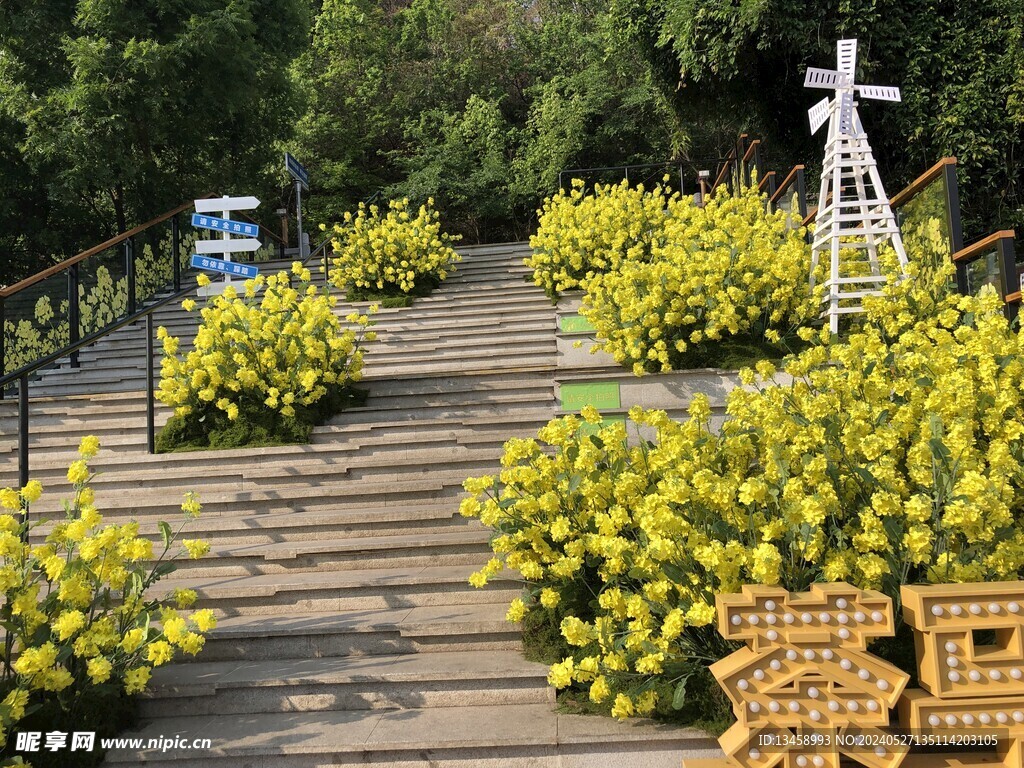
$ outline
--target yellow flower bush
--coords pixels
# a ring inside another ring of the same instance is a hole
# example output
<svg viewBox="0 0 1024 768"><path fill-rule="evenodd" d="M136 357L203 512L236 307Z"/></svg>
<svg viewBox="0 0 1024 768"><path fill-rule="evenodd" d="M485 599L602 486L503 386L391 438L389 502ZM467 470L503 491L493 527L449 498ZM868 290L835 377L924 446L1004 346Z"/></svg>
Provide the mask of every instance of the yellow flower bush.
<svg viewBox="0 0 1024 768"><path fill-rule="evenodd" d="M866 319L846 340L829 339L826 331L800 330L810 348L786 359L780 374L768 362L740 374L747 387L730 392L722 431L711 432L708 400L694 397L687 422L677 423L658 411L630 410L630 419L649 439L632 438L623 424L601 426L600 414L585 408L581 417L598 429L593 437L580 433L581 418L570 416L550 422L535 439L506 442L500 476L468 479L461 511L493 528L495 559L472 579L480 585L507 566L528 581L527 595L510 609L510 621L558 606L562 637L575 651L550 669L553 686L588 685L592 700L610 703L617 717L651 712L665 686L685 681L695 665L713 661L728 651L714 629L714 596L748 583L777 584L798 592L817 581L844 581L885 592L898 602L900 584L1019 579L1024 570L1024 334L1010 328L992 291L973 298L942 293L951 272L948 263L930 275L889 283L883 296L866 299Z"/></svg>
<svg viewBox="0 0 1024 768"><path fill-rule="evenodd" d="M140 535L138 522L104 526L89 482L92 476L87 462L99 450L99 441L92 435L81 440L80 459L70 467L68 477L74 486L74 498L66 502L66 517L31 544L30 532L44 523L25 524L29 505L40 498L43 488L36 480L21 489L0 489L0 580L6 598L0 612L7 635L0 707L0 747L14 725L40 707L47 717L47 729L65 721L80 730L99 725L106 731L111 721L107 710L106 722L84 723L79 718L89 701L102 712L124 696L144 691L153 667L171 661L179 651L194 655L204 646L204 634L217 624L211 610L205 609L189 616L178 611L187 604L150 595L159 580L174 570L174 559L186 550L176 542L184 524L175 532L166 521L159 524L163 540L154 553L154 542ZM198 516L198 500L190 493L184 522Z"/></svg>
<svg viewBox="0 0 1024 768"><path fill-rule="evenodd" d="M443 232L431 198L413 216L408 199L389 202L386 210L374 205L367 207L361 203L354 217L349 211L344 214L344 223L333 227L334 238L332 242L334 256L331 260L330 281L340 289L349 291L353 299L382 295L389 296L410 295L436 286L449 275L460 257L451 246L460 236L451 236Z"/></svg>
<svg viewBox="0 0 1024 768"><path fill-rule="evenodd" d="M585 193L582 180L575 179L569 192L562 190L545 200L539 212L538 232L529 239L533 254L525 260L525 265L533 270L534 283L543 288L554 299L563 291L581 287L586 278L615 270L625 261L645 262L650 259L654 250L664 240L666 223L692 206L692 202L659 186L648 192L642 186L632 187L625 181L615 185L596 185L592 193Z"/></svg>
<svg viewBox="0 0 1024 768"><path fill-rule="evenodd" d="M818 306L807 285L811 256L803 227L792 228L785 212L770 213L767 198L751 185L734 197L721 190L701 209L688 200L677 203L663 225L662 238L652 246L650 256L642 260L625 258L611 271L599 272L581 281L586 292L581 311L595 327L599 346L637 374L686 367L692 352L738 335L775 344L817 314Z"/></svg>
<svg viewBox="0 0 1024 768"><path fill-rule="evenodd" d="M223 438L242 445L261 440L292 442L307 440L310 427L340 409L353 383L360 379L363 363L362 342L376 339L368 316L353 313L346 317L346 327L333 312L337 299L309 284L310 273L297 261L291 271L247 280L241 297L231 285L199 311L202 319L191 351L183 355L179 353L180 341L161 327L158 331L164 350L158 399L175 410L175 417L161 436L161 447L172 449L193 440L217 447L213 432L240 427ZM186 299L185 308L195 312L196 304Z"/></svg>

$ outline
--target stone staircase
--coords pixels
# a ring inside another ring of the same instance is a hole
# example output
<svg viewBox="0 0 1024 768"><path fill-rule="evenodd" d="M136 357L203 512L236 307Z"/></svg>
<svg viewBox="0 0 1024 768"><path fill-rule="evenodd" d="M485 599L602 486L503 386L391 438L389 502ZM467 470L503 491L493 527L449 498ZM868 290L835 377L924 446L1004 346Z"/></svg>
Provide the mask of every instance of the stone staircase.
<svg viewBox="0 0 1024 768"><path fill-rule="evenodd" d="M525 281L524 244L462 249L464 261L442 288L408 308L381 311L376 317L379 340L368 347L364 384L368 401L316 429L311 445L151 456L145 452L144 326L122 329L81 354L81 367L49 369L31 386L31 473L48 491L32 512L45 519L61 513L59 500L69 490L64 475L81 435L99 435L104 447L95 461L97 503L108 523L139 519L143 531L156 538L158 519L180 519L181 496L190 489L200 493L205 511L185 535L209 539L212 552L198 560L184 561L157 589L192 588L221 617L202 654L158 669L142 706L143 724L127 737L211 738L211 749L129 749L110 751L107 763L226 768L308 768L331 765L492 767L677 766L682 755L717 754L714 741L694 730L557 713L545 666L522 659L519 628L504 621L505 609L522 585L506 576L479 591L466 578L489 558L488 530L456 513L466 476L496 473L505 439L530 436L557 413L555 309L542 292ZM16 484L16 412L11 401L0 403L0 486ZM191 338L195 319L175 306L160 312L156 322ZM158 406L158 424L169 414Z"/></svg>

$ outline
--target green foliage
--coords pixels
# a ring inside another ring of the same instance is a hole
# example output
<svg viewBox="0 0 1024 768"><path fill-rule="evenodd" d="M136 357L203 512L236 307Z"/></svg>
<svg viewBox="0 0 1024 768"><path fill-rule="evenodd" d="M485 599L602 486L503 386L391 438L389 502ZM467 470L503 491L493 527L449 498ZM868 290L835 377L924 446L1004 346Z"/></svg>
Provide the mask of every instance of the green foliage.
<svg viewBox="0 0 1024 768"><path fill-rule="evenodd" d="M0 16L0 192L12 191L11 203L0 207L0 245L35 254L66 256L216 186L219 193L267 184L266 165L278 158L274 144L288 133L299 102L287 67L304 45L309 7L301 0L182 0L172 3L154 0L126 4L120 0L43 0L6 4ZM22 273L13 270L0 275L0 280L11 281ZM31 209L27 231L20 219ZM23 270L33 259L20 258Z"/></svg>
<svg viewBox="0 0 1024 768"><path fill-rule="evenodd" d="M813 99L801 86L806 66L832 67L837 39L856 36L860 44L857 78L861 82L900 85L904 99L900 105L862 103L860 112L893 193L943 156L955 155L960 161L960 179L969 235L980 235L997 224L1024 224L1024 6L1015 0L981 0L967 4L936 0L909 3L856 0L811 4L791 0L769 3L752 0L712 4L699 0L612 0L613 16L623 36L646 51L651 73L676 94L673 103L690 133L693 145L702 151L726 149L741 129L767 138L781 161L801 162L820 155L820 139L810 137L802 114Z"/></svg>
<svg viewBox="0 0 1024 768"><path fill-rule="evenodd" d="M636 55L608 56L610 28L603 5L582 6L562 0L543 0L528 7L510 0L416 0L387 9L367 0L325 0L315 20L312 46L295 67L311 106L298 127L301 149L318 181L310 209L312 220L327 223L378 189L395 198L408 197L416 203L435 198L447 229L474 241L524 238L530 227L538 200L555 190L558 171L568 166L597 166L666 159L673 149L674 117Z"/></svg>

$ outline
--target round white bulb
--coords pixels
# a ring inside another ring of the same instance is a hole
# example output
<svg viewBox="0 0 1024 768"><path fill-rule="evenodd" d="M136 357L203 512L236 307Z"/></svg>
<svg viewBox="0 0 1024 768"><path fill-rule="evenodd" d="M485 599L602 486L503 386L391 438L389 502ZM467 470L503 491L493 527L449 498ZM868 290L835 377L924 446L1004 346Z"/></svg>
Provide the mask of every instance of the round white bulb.
<svg viewBox="0 0 1024 768"><path fill-rule="evenodd" d="M941 720L938 716L933 714L934 715L929 716L928 721L929 725L934 726L940 726Z"/></svg>
<svg viewBox="0 0 1024 768"><path fill-rule="evenodd" d="M757 749L751 749L747 752L751 760L759 760L761 755Z"/></svg>
<svg viewBox="0 0 1024 768"><path fill-rule="evenodd" d="M1000 711L996 713L995 718L998 723L1003 724L1007 723L1009 719L1005 712Z"/></svg>
<svg viewBox="0 0 1024 768"><path fill-rule="evenodd" d="M947 666L951 668L955 668L958 666L959 662L955 657L951 656L946 658L946 662Z"/></svg>
<svg viewBox="0 0 1024 768"><path fill-rule="evenodd" d="M1007 606L1007 610L1012 613L1017 614L1020 610L1020 605L1016 602L1010 602Z"/></svg>
<svg viewBox="0 0 1024 768"><path fill-rule="evenodd" d="M960 676L958 672L954 671L950 671L947 675L949 681L954 683L959 682Z"/></svg>
<svg viewBox="0 0 1024 768"><path fill-rule="evenodd" d="M786 651L786 658L790 661L795 661L798 657L798 653L794 650L791 649Z"/></svg>
<svg viewBox="0 0 1024 768"><path fill-rule="evenodd" d="M749 623L754 626L758 625L760 622L760 618L757 614L753 614L748 617Z"/></svg>
<svg viewBox="0 0 1024 768"><path fill-rule="evenodd" d="M768 614L765 618L765 622L769 625L775 625L777 622L777 616L774 614Z"/></svg>
<svg viewBox="0 0 1024 768"><path fill-rule="evenodd" d="M737 683L737 688L742 691L748 690L749 686L749 682L745 679L740 679Z"/></svg>
<svg viewBox="0 0 1024 768"><path fill-rule="evenodd" d="M982 713L978 715L978 719L981 724L986 725L990 724L992 719L988 713Z"/></svg>
<svg viewBox="0 0 1024 768"><path fill-rule="evenodd" d="M769 710L774 713L780 712L781 707L777 701L771 701L769 704Z"/></svg>
<svg viewBox="0 0 1024 768"><path fill-rule="evenodd" d="M774 642L778 639L779 635L775 630L769 630L766 634L767 639Z"/></svg>
<svg viewBox="0 0 1024 768"><path fill-rule="evenodd" d="M1024 721L1024 712L1019 710L1015 710L1012 715L1014 721L1019 723Z"/></svg>
<svg viewBox="0 0 1024 768"><path fill-rule="evenodd" d="M861 668L857 673L859 678L866 681L870 678L870 671L864 668Z"/></svg>
<svg viewBox="0 0 1024 768"><path fill-rule="evenodd" d="M853 664L849 659L842 659L840 662L840 666L843 670L848 671L852 668Z"/></svg>
<svg viewBox="0 0 1024 768"><path fill-rule="evenodd" d="M760 704L757 702L749 702L749 708L750 712L754 713L758 713L760 710Z"/></svg>
<svg viewBox="0 0 1024 768"><path fill-rule="evenodd" d="M776 603L772 600L766 601L764 606L767 611L774 611L777 607Z"/></svg>
<svg viewBox="0 0 1024 768"><path fill-rule="evenodd" d="M1011 678L1016 680L1020 680L1022 676L1022 671L1018 668L1011 668L1009 672Z"/></svg>
<svg viewBox="0 0 1024 768"><path fill-rule="evenodd" d="M969 714L963 714L962 719L965 725L973 725L974 721L973 715Z"/></svg>
<svg viewBox="0 0 1024 768"><path fill-rule="evenodd" d="M874 748L874 752L876 756L880 757L884 757L886 755L886 751L885 747L879 745Z"/></svg>
<svg viewBox="0 0 1024 768"><path fill-rule="evenodd" d="M989 672L989 676L992 680L997 681L1002 679L1002 673L998 670L994 669Z"/></svg>
<svg viewBox="0 0 1024 768"><path fill-rule="evenodd" d="M825 612L819 613L819 621L824 624L828 624L831 619L831 615Z"/></svg>
<svg viewBox="0 0 1024 768"><path fill-rule="evenodd" d="M806 756L802 755L798 755L796 759L797 766L800 768L806 768L809 762Z"/></svg>
<svg viewBox="0 0 1024 768"><path fill-rule="evenodd" d="M850 701L848 704L848 708L851 712L855 712L859 711L860 707L857 701Z"/></svg>
<svg viewBox="0 0 1024 768"><path fill-rule="evenodd" d="M807 612L801 613L801 621L806 624L811 623L813 619L812 615Z"/></svg>
<svg viewBox="0 0 1024 768"><path fill-rule="evenodd" d="M955 616L959 616L962 615L963 611L962 607L958 604L955 604L950 607L950 613Z"/></svg>
<svg viewBox="0 0 1024 768"><path fill-rule="evenodd" d="M737 614L731 617L730 621L733 626L737 626L741 624L742 620L740 616Z"/></svg>
<svg viewBox="0 0 1024 768"><path fill-rule="evenodd" d="M864 622L866 618L865 613L858 611L854 613L854 618L856 622Z"/></svg>
<svg viewBox="0 0 1024 768"><path fill-rule="evenodd" d="M796 618L794 614L786 612L783 616L783 621L787 624L793 624Z"/></svg>
<svg viewBox="0 0 1024 768"><path fill-rule="evenodd" d="M971 614L975 615L979 615L982 611L981 605L974 603L970 604L968 609Z"/></svg>
<svg viewBox="0 0 1024 768"><path fill-rule="evenodd" d="M877 712L879 705L873 700L868 700L866 704L867 709L872 712Z"/></svg>
<svg viewBox="0 0 1024 768"><path fill-rule="evenodd" d="M932 606L931 611L932 614L937 617L944 615L944 610L940 605Z"/></svg>
<svg viewBox="0 0 1024 768"><path fill-rule="evenodd" d="M988 610L990 613L997 614L1001 612L1001 606L997 603L990 603L988 606Z"/></svg>
<svg viewBox="0 0 1024 768"><path fill-rule="evenodd" d="M879 679L876 684L878 689L882 691L886 691L889 687L888 682L884 679Z"/></svg>
<svg viewBox="0 0 1024 768"><path fill-rule="evenodd" d="M798 712L800 708L800 704L796 701L792 701L788 703L788 708L793 712Z"/></svg>
<svg viewBox="0 0 1024 768"><path fill-rule="evenodd" d="M981 674L976 670L971 670L968 674L969 679L974 682L978 682L981 678Z"/></svg>
<svg viewBox="0 0 1024 768"><path fill-rule="evenodd" d="M780 659L772 659L769 665L772 670L777 671L781 669L782 665Z"/></svg>
<svg viewBox="0 0 1024 768"><path fill-rule="evenodd" d="M820 721L821 717L821 713L817 710L811 710L809 713L809 718L814 722Z"/></svg>
<svg viewBox="0 0 1024 768"><path fill-rule="evenodd" d="M849 616L844 613L839 613L836 618L839 624L844 625L849 623Z"/></svg>
<svg viewBox="0 0 1024 768"><path fill-rule="evenodd" d="M827 661L831 661L834 657L834 652L830 649L827 648L822 650L821 654L823 659Z"/></svg>
<svg viewBox="0 0 1024 768"><path fill-rule="evenodd" d="M820 756L815 756L812 758L812 762L815 768L821 768L824 764L824 758Z"/></svg>
<svg viewBox="0 0 1024 768"><path fill-rule="evenodd" d="M882 622L884 619L884 614L879 611L874 611L871 613L871 617L874 622Z"/></svg>
<svg viewBox="0 0 1024 768"><path fill-rule="evenodd" d="M840 628L837 634L840 638L844 640L849 639L851 633L848 629L844 628Z"/></svg>
<svg viewBox="0 0 1024 768"><path fill-rule="evenodd" d="M807 694L810 698L815 699L819 697L820 693L817 688L812 686L808 689Z"/></svg>
<svg viewBox="0 0 1024 768"><path fill-rule="evenodd" d="M839 702L834 700L830 700L827 705L829 710L833 712L838 712L840 708Z"/></svg>
<svg viewBox="0 0 1024 768"><path fill-rule="evenodd" d="M809 661L814 660L816 655L814 650L810 649L806 649L803 654L805 659Z"/></svg>
<svg viewBox="0 0 1024 768"><path fill-rule="evenodd" d="M946 643L944 647L946 652L951 654L955 653L959 650L957 646L954 642L950 641Z"/></svg>
<svg viewBox="0 0 1024 768"><path fill-rule="evenodd" d="M954 715L950 714L945 717L946 723L951 726L957 724L958 718Z"/></svg>
<svg viewBox="0 0 1024 768"><path fill-rule="evenodd" d="M760 681L764 680L765 676L765 671L758 669L753 672L753 676L756 680Z"/></svg>

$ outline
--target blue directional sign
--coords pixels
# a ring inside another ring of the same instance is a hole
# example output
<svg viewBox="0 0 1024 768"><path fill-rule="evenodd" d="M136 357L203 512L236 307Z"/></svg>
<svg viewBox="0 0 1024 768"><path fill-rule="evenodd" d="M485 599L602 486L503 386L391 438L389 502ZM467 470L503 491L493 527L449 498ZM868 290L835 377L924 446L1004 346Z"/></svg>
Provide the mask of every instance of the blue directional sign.
<svg viewBox="0 0 1024 768"><path fill-rule="evenodd" d="M256 224L223 219L197 213L192 215L191 223L193 227L209 229L234 234L244 235L248 237L258 237L259 233L259 226Z"/></svg>
<svg viewBox="0 0 1024 768"><path fill-rule="evenodd" d="M259 273L258 269L255 265L244 264L193 254L191 258L191 267L223 273L227 275L241 277L245 279L255 278Z"/></svg>
<svg viewBox="0 0 1024 768"><path fill-rule="evenodd" d="M300 182L304 187L308 188L309 184L309 176L308 172L296 158L286 151L285 156L285 164L287 172L296 180Z"/></svg>

